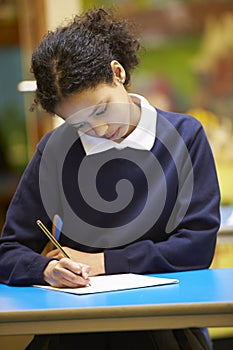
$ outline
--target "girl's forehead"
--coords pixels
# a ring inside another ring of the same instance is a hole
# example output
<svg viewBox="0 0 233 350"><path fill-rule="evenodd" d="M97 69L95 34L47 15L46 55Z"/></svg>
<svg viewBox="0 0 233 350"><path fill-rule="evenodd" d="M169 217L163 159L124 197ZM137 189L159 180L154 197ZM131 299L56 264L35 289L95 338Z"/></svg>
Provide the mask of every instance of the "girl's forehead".
<svg viewBox="0 0 233 350"><path fill-rule="evenodd" d="M56 113L64 118L66 118L73 114L77 111L91 107L101 103L106 98L112 94L112 87L108 85L104 84L101 84L96 87L91 89L87 89L80 92L75 92L63 98L56 108Z"/></svg>

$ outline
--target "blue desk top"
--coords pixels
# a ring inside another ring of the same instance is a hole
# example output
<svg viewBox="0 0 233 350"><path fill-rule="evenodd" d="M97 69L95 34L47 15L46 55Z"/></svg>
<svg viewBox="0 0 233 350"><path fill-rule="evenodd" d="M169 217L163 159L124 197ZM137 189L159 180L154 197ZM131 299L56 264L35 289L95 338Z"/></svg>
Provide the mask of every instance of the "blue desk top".
<svg viewBox="0 0 233 350"><path fill-rule="evenodd" d="M33 287L10 287L0 283L0 312L15 312L19 311L59 309L104 307L125 306L141 306L165 304L202 303L227 303L233 305L233 268L223 269L214 269L198 270L176 273L156 274L153 276L179 279L179 284L150 287L131 290L112 292L99 293L87 295L77 295Z"/></svg>

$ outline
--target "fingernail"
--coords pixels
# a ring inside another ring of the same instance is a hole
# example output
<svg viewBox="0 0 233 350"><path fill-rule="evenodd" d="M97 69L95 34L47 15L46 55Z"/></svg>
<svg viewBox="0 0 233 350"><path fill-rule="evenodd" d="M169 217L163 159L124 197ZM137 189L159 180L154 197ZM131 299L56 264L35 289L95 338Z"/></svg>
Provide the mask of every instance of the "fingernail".
<svg viewBox="0 0 233 350"><path fill-rule="evenodd" d="M86 279L90 278L89 277L87 273L88 272L83 272L83 277Z"/></svg>

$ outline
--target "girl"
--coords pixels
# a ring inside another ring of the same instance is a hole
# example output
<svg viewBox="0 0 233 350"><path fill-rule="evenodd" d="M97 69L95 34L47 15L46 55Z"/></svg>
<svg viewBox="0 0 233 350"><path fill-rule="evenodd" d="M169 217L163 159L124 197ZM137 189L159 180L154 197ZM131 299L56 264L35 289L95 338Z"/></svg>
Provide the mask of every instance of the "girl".
<svg viewBox="0 0 233 350"><path fill-rule="evenodd" d="M119 273L155 273L207 268L212 261L220 219L219 214L220 195L213 157L203 129L199 122L190 116L155 109L143 96L128 93L131 73L139 61L137 56L140 45L127 21L116 19L104 9L95 9L73 19L70 23L47 34L32 55L32 68L37 84L35 104L39 104L52 115L56 114L67 122L44 136L24 174L9 208L0 243L0 281L10 285L49 284L56 287L81 287L89 282L88 276ZM211 349L210 343L202 331L198 329L179 330L61 335L35 337L28 349L41 348L44 341L48 349L79 348L91 349L98 344L104 349L176 349ZM60 242L72 259L64 258L56 248L44 256L40 254L46 244L46 238L35 223L39 217L50 229L55 212L62 216L63 226Z"/></svg>

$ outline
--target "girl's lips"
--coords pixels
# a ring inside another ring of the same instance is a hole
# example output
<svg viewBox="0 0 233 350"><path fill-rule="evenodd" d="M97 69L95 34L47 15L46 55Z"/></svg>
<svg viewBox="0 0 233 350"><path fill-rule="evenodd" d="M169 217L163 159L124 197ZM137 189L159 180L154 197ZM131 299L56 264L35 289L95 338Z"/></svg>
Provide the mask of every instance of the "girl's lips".
<svg viewBox="0 0 233 350"><path fill-rule="evenodd" d="M106 137L111 140L116 139L117 139L117 137L119 133L119 129L116 129L118 130L111 135Z"/></svg>

